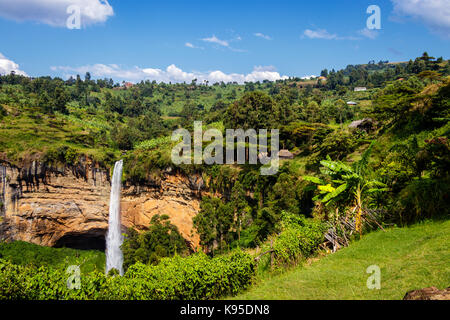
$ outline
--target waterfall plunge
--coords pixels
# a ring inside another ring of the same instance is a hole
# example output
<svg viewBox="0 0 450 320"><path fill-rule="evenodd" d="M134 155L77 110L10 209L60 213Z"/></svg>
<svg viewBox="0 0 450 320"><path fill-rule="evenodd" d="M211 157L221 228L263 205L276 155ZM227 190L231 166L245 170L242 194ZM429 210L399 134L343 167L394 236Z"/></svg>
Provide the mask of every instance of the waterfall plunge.
<svg viewBox="0 0 450 320"><path fill-rule="evenodd" d="M121 214L120 210L121 190L121 185L123 164L123 160L116 162L113 175L110 199L109 218L109 225L106 243L106 274L112 269L115 269L119 271L121 276L123 274L123 254L120 247L123 242L123 237L121 231Z"/></svg>

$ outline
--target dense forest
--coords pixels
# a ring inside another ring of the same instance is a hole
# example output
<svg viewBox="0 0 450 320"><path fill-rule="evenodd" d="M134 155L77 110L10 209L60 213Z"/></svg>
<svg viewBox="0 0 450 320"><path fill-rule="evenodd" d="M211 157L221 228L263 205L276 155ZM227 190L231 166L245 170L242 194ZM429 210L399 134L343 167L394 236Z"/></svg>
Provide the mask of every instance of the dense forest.
<svg viewBox="0 0 450 320"><path fill-rule="evenodd" d="M410 224L427 219L448 219L450 152L450 64L448 60L424 55L404 63L370 62L365 65L351 65L342 70L323 70L320 78L308 80L292 78L275 82L239 83L184 83L170 84L145 81L135 84L117 84L111 79L93 80L90 74L66 80L48 77L30 78L12 74L0 76L0 160L19 166L38 160L51 167L60 164L76 166L82 158L88 158L109 170L118 159L124 159L124 183L131 186L160 184L168 169L184 175L197 174L203 177L206 196L201 199L200 211L194 219L194 231L199 234L203 253L194 253L166 216L155 216L145 233L130 230L123 247L127 272L124 277L106 277L98 271L89 272L87 289L74 293L64 289L63 272L58 268L0 260L0 285L0 297L32 298L167 299L208 299L236 293L249 286L254 273L268 266L277 270L293 265L323 249L334 250L377 229ZM172 132L180 127L193 131L194 121L202 121L204 129L280 129L280 149L289 150L294 159L282 160L279 172L272 176L260 175L260 165L176 165L171 162ZM36 290L42 281L60 281L62 285L46 295ZM255 258L250 253L256 248L272 254ZM20 284L21 279L33 279L27 288Z"/></svg>

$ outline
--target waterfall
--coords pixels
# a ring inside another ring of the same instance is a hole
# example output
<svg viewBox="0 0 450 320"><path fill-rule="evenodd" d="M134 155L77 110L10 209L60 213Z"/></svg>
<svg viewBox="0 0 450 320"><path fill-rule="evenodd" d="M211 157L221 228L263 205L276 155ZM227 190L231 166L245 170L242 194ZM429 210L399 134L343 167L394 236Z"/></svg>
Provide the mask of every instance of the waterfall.
<svg viewBox="0 0 450 320"><path fill-rule="evenodd" d="M121 231L121 214L120 210L121 190L122 171L123 165L123 159L115 163L110 197L109 220L109 225L106 243L106 274L113 268L119 271L121 276L123 274L123 254L120 247L123 242L123 237Z"/></svg>

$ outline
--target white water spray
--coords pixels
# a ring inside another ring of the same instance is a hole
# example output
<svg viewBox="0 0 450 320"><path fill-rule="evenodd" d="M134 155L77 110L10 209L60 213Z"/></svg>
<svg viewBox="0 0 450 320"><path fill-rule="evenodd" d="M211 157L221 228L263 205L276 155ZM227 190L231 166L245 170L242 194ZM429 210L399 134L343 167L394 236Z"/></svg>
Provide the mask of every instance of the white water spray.
<svg viewBox="0 0 450 320"><path fill-rule="evenodd" d="M112 269L115 269L119 271L120 275L123 275L123 254L120 247L123 242L123 237L121 231L121 210L120 206L121 196L121 185L123 164L123 159L115 163L110 197L109 220L109 225L106 243L106 274Z"/></svg>

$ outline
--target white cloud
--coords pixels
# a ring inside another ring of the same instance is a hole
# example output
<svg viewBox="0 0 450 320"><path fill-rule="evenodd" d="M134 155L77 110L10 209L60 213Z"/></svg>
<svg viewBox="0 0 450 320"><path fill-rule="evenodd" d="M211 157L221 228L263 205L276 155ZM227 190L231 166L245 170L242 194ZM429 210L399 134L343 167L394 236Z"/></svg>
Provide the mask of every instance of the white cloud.
<svg viewBox="0 0 450 320"><path fill-rule="evenodd" d="M373 40L377 38L379 34L378 35L378 31L374 30L371 30L366 28L359 31L357 32L361 35L365 37Z"/></svg>
<svg viewBox="0 0 450 320"><path fill-rule="evenodd" d="M426 24L432 31L440 33L446 37L450 38L450 0L392 0L394 7L394 13L401 16L406 16L414 18Z"/></svg>
<svg viewBox="0 0 450 320"><path fill-rule="evenodd" d="M185 45L186 47L194 49L205 49L202 47L200 47L193 44L189 42L186 42Z"/></svg>
<svg viewBox="0 0 450 320"><path fill-rule="evenodd" d="M312 75L308 76L304 76L300 78L303 80L308 80L315 79L318 77L315 75Z"/></svg>
<svg viewBox="0 0 450 320"><path fill-rule="evenodd" d="M273 39L269 36L262 33L255 33L254 36L265 39L266 40L271 40Z"/></svg>
<svg viewBox="0 0 450 320"><path fill-rule="evenodd" d="M225 40L222 40L218 38L214 35L212 37L201 39L203 41L220 45L220 46L229 47L229 42Z"/></svg>
<svg viewBox="0 0 450 320"><path fill-rule="evenodd" d="M304 31L304 36L305 36L311 39L325 39L329 40L336 39L338 38L336 34L331 34L327 31L324 29L312 30L308 29Z"/></svg>
<svg viewBox="0 0 450 320"><path fill-rule="evenodd" d="M228 48L230 50L236 52L247 52L246 50L234 48L230 45L231 42L235 42L240 41L243 39L239 36L238 36L230 40L223 40L218 38L214 35L208 38L199 39L202 41L218 45L222 47Z"/></svg>
<svg viewBox="0 0 450 320"><path fill-rule="evenodd" d="M19 69L19 65L15 63L15 62L8 59L0 53L0 74L3 75L9 74L13 71L17 74L19 75L28 76L25 72Z"/></svg>
<svg viewBox="0 0 450 320"><path fill-rule="evenodd" d="M9 19L20 21L32 21L58 27L65 27L67 20L71 14L67 13L68 7L72 5L80 6L81 15L81 22L82 26L86 26L104 22L110 17L114 15L114 10L107 0L0 0L0 16Z"/></svg>
<svg viewBox="0 0 450 320"><path fill-rule="evenodd" d="M360 37L350 36L338 36L338 35L333 33L333 34L329 33L328 31L324 29L320 29L314 30L306 29L303 34L302 38L308 37L306 38L313 39L334 40L351 40L349 41L361 40L361 38Z"/></svg>
<svg viewBox="0 0 450 320"><path fill-rule="evenodd" d="M113 78L117 80L124 80L134 82L138 82L142 80L146 80L169 83L191 82L195 78L200 83L208 80L211 84L219 82L236 82L240 83L262 81L266 80L273 81L289 78L286 76L282 76L276 71L274 67L255 67L251 73L247 74L241 74L235 73L227 74L219 70L204 72L186 72L172 64L164 70L155 68L142 68L136 67L129 69L123 68L114 64L109 65L99 64L91 65L74 68L65 66L53 67L51 69L56 72L61 72L66 77L74 76L77 74L84 74L89 71L93 77L100 78Z"/></svg>

